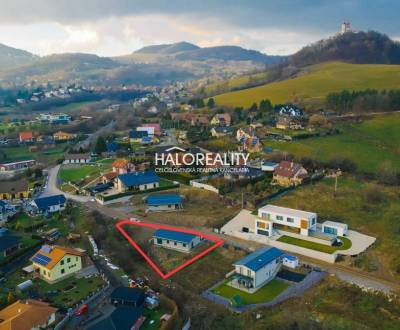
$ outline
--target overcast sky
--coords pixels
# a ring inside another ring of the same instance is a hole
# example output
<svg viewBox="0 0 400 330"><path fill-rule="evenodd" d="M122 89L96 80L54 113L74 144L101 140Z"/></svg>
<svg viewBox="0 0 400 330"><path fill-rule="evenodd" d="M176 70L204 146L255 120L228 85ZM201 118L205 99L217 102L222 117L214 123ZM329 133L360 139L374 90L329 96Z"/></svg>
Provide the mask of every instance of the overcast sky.
<svg viewBox="0 0 400 330"><path fill-rule="evenodd" d="M85 52L108 56L127 54L146 45L184 41L191 42L203 47L219 45L236 45L261 51L269 54L284 55L293 53L305 45L338 32L342 20L349 20L355 30L376 30L387 34L394 39L400 40L400 0L216 0L0 0L0 43L19 48L41 55L64 52Z"/></svg>

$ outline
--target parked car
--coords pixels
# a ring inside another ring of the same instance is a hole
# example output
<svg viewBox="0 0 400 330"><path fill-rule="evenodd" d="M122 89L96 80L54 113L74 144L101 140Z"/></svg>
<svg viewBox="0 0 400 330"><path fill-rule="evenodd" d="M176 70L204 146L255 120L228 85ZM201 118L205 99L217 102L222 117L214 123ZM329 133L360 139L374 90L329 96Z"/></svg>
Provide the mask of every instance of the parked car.
<svg viewBox="0 0 400 330"><path fill-rule="evenodd" d="M89 306L86 304L84 304L80 306L75 312L75 316L79 316L83 315L87 313L89 309Z"/></svg>

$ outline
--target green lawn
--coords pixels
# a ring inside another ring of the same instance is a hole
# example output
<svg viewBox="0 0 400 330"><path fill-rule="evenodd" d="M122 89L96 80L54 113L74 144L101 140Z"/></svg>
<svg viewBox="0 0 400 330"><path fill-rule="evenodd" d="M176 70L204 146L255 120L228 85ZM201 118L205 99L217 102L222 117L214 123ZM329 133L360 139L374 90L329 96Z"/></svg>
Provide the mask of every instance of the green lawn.
<svg viewBox="0 0 400 330"><path fill-rule="evenodd" d="M350 248L351 246L351 241L348 239L344 237L339 237L343 244L342 246L330 246L318 243L308 241L288 236L284 235L277 240L281 242L299 246L305 248L314 250L330 254L334 253L335 251L342 250L346 250Z"/></svg>
<svg viewBox="0 0 400 330"><path fill-rule="evenodd" d="M399 147L400 135L400 114L393 114L385 116L379 116L373 119L367 120L360 124L353 124L341 125L341 134L324 137L317 137L289 142L273 141L268 140L263 142L265 146L290 153L298 157L309 157L323 161L328 161L335 157L340 156L350 159L356 163L359 170L370 173L375 172L383 161L391 162L393 167L400 168L400 151Z"/></svg>
<svg viewBox="0 0 400 330"><path fill-rule="evenodd" d="M22 229L23 230L28 228L32 226L37 227L41 226L45 223L44 219L40 217L31 217L26 214L27 213L23 213L19 215L18 214L17 220L16 218L15 222L9 223L12 225L18 230Z"/></svg>
<svg viewBox="0 0 400 330"><path fill-rule="evenodd" d="M278 279L274 279L265 285L260 289L252 294L231 287L226 283L232 279L227 279L223 284L212 290L216 294L226 298L232 301L235 296L240 296L243 305L255 304L260 303L268 302L272 300L290 286L288 283Z"/></svg>
<svg viewBox="0 0 400 330"><path fill-rule="evenodd" d="M3 149L7 157L4 161L10 162L26 160L31 159L43 159L46 161L54 161L63 156L65 148L67 145L66 143L56 144L55 148L50 149L36 152L29 152L29 146L23 146L7 148Z"/></svg>
<svg viewBox="0 0 400 330"><path fill-rule="evenodd" d="M168 311L166 311L162 309L150 310L146 308L143 314L146 318L145 322L143 324L140 328L142 330L156 330L160 329L161 324L161 320L159 319ZM155 321L151 324L150 323L151 321Z"/></svg>
<svg viewBox="0 0 400 330"><path fill-rule="evenodd" d="M79 166L71 168L66 167L62 167L59 173L60 179L66 182L73 181L71 182L76 182L88 176L99 175L102 169L102 167L100 167L92 165L79 165Z"/></svg>
<svg viewBox="0 0 400 330"><path fill-rule="evenodd" d="M214 97L216 104L234 107L241 106L248 107L254 102L258 103L263 99L268 98L274 103L279 103L290 102L297 98L302 98L306 100L321 104L328 93L338 91L345 89L354 90L363 90L368 88L379 89L394 89L398 88L400 79L400 65L362 64L350 64L339 62L328 62L309 67L309 71L295 78L267 84L261 86L228 93L221 94Z"/></svg>

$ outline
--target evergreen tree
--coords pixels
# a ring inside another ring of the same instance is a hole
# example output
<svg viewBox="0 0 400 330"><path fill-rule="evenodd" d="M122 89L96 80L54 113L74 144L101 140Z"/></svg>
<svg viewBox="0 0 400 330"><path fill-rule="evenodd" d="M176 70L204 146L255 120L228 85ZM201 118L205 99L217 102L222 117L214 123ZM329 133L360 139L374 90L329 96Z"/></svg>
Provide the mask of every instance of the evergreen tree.
<svg viewBox="0 0 400 330"><path fill-rule="evenodd" d="M95 150L94 150L97 154L101 154L101 153L106 151L107 149L107 147L105 139L101 136L99 137L98 138L95 146Z"/></svg>

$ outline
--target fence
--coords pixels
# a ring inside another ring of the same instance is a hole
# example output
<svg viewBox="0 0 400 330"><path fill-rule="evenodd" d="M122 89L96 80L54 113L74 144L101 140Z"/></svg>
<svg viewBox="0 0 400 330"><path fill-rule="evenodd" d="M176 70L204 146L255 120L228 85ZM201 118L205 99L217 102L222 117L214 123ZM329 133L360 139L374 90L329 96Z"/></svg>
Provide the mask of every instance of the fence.
<svg viewBox="0 0 400 330"><path fill-rule="evenodd" d="M218 189L213 186L203 183L199 182L195 180L191 180L190 183L191 186L198 188L203 189L214 192L215 193L219 194L219 189Z"/></svg>

